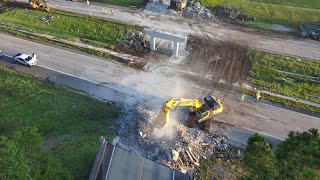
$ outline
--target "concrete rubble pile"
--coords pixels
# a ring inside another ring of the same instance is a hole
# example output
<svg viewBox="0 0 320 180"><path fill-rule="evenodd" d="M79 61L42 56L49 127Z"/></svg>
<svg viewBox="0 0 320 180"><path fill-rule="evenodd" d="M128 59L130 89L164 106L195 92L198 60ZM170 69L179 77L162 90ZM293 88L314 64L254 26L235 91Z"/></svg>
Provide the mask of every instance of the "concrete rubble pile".
<svg viewBox="0 0 320 180"><path fill-rule="evenodd" d="M299 25L298 30L300 35L304 37L316 40L319 40L320 42L320 23L313 23L309 24L303 24Z"/></svg>
<svg viewBox="0 0 320 180"><path fill-rule="evenodd" d="M211 18L212 16L211 11L203 6L198 2L194 3L192 3L183 10L184 15L188 17L194 17L207 18Z"/></svg>
<svg viewBox="0 0 320 180"><path fill-rule="evenodd" d="M251 17L247 16L244 12L239 9L233 8L224 7L220 6L215 6L213 9L214 15L219 18L231 20L249 21L255 21L256 19L255 17Z"/></svg>
<svg viewBox="0 0 320 180"><path fill-rule="evenodd" d="M42 16L29 12L28 11L27 16L30 17L36 18L40 19L41 22L47 24L49 24L55 20L54 16Z"/></svg>
<svg viewBox="0 0 320 180"><path fill-rule="evenodd" d="M203 131L192 128L188 128L180 123L178 122L173 122L170 126L171 133L164 126L164 129L155 129L152 121L157 114L143 105L138 104L136 109L126 107L124 111L125 112L119 121L119 135L121 139L120 142L128 147L132 150L140 154L149 159L182 172L191 172L200 165L201 160L213 155L219 158L230 157L237 158L234 154L229 151L228 139L225 137L203 132ZM163 136L155 136L155 131L164 134ZM170 137L165 135L170 134Z"/></svg>
<svg viewBox="0 0 320 180"><path fill-rule="evenodd" d="M42 23L49 24L54 21L54 17L52 16L44 16L41 20Z"/></svg>
<svg viewBox="0 0 320 180"><path fill-rule="evenodd" d="M146 36L143 32L139 31L135 32L130 32L126 34L124 38L125 39L121 44L120 42L120 46L125 47L136 50L141 51L148 49L148 44L146 40Z"/></svg>
<svg viewBox="0 0 320 180"><path fill-rule="evenodd" d="M168 9L168 5L167 5L160 3L148 3L145 8L145 10L150 12L162 14L167 15L175 15L176 13L176 12L170 9Z"/></svg>
<svg viewBox="0 0 320 180"><path fill-rule="evenodd" d="M185 173L185 172L194 170L198 166L200 165L200 160L201 160L210 156L215 155L216 152L220 152L221 156L224 156L222 152L227 151L228 146L227 142L229 142L227 138L223 136L217 136L212 134L208 134L198 130L198 131L192 133L188 128L180 124L177 129L178 133L177 139L178 143L171 147L171 159L165 162L166 165L172 168L180 171Z"/></svg>

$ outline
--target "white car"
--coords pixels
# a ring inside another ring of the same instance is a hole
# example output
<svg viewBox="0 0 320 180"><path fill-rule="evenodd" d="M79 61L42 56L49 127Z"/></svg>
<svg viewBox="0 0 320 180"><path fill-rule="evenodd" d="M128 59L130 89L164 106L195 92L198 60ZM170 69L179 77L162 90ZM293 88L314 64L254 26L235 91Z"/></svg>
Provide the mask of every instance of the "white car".
<svg viewBox="0 0 320 180"><path fill-rule="evenodd" d="M34 53L31 57L31 55L23 54L18 54L14 56L13 59L18 62L25 65L30 66L35 66L37 64L38 60L37 61L36 56Z"/></svg>

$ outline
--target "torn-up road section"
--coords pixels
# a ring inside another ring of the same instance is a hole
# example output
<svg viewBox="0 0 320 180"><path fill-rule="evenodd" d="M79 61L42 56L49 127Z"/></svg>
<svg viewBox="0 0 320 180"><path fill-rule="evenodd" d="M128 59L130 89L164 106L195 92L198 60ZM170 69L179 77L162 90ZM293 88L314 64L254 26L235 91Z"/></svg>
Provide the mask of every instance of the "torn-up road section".
<svg viewBox="0 0 320 180"><path fill-rule="evenodd" d="M240 84L245 81L248 75L251 68L251 63L249 57L249 48L245 46L241 46L231 42L217 41L210 41L210 39L195 37L197 36L189 36L187 46L187 50L189 54L186 59L184 64L182 66L183 68L207 78L211 81L216 82L223 82L232 85L235 83Z"/></svg>

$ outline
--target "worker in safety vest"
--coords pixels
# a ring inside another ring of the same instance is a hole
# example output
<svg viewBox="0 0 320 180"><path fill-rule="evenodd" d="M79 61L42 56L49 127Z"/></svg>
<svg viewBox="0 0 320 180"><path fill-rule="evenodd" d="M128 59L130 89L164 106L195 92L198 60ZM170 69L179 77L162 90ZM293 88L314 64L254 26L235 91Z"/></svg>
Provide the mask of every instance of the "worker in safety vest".
<svg viewBox="0 0 320 180"><path fill-rule="evenodd" d="M240 97L241 102L243 102L245 98L245 94L242 94L241 99Z"/></svg>
<svg viewBox="0 0 320 180"><path fill-rule="evenodd" d="M257 101L259 101L261 97L260 91L259 90L257 91L256 92L255 96Z"/></svg>

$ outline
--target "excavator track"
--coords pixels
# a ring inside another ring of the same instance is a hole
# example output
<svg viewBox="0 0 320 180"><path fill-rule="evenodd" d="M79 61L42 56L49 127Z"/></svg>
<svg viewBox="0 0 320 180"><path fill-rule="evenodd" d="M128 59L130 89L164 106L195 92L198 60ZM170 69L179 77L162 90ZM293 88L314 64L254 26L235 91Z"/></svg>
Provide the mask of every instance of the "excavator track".
<svg viewBox="0 0 320 180"><path fill-rule="evenodd" d="M195 127L196 123L197 123L196 118L196 114L194 113L190 113L187 123L187 127L191 128Z"/></svg>
<svg viewBox="0 0 320 180"><path fill-rule="evenodd" d="M200 128L202 130L206 132L209 132L210 131L210 127L212 118L208 119L205 121L201 123L199 123L197 122L196 118L196 114L194 113L190 113L189 118L187 123L187 127L189 128L193 128L198 124L198 125Z"/></svg>
<svg viewBox="0 0 320 180"><path fill-rule="evenodd" d="M202 123L203 125L203 130L206 132L210 132L210 127L212 118L211 118L209 119L208 119Z"/></svg>

